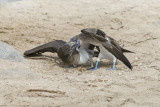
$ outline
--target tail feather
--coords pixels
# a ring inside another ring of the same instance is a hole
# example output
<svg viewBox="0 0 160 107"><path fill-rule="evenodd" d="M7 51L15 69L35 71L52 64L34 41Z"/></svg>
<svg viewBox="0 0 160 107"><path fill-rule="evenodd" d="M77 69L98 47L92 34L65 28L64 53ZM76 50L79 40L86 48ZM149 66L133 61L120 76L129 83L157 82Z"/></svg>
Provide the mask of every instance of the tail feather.
<svg viewBox="0 0 160 107"><path fill-rule="evenodd" d="M133 68L131 64L125 56L124 56L123 60L121 60L128 68L132 70Z"/></svg>
<svg viewBox="0 0 160 107"><path fill-rule="evenodd" d="M132 53L136 53L134 52L130 51L126 49L123 49L122 47L122 52Z"/></svg>

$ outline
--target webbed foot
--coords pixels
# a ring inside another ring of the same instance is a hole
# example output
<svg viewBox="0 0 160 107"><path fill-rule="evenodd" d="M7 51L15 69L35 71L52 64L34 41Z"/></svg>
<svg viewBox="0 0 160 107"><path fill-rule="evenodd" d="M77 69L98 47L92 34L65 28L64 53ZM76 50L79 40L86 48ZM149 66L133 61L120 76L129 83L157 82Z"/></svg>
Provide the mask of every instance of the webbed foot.
<svg viewBox="0 0 160 107"><path fill-rule="evenodd" d="M97 68L99 67L95 67L88 70L92 71L99 69Z"/></svg>

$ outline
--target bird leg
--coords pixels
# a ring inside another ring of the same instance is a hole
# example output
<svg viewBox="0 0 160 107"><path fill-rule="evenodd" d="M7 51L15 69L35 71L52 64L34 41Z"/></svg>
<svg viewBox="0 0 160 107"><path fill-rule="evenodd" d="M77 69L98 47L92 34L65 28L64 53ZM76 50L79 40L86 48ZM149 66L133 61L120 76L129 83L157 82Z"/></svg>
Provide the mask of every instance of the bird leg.
<svg viewBox="0 0 160 107"><path fill-rule="evenodd" d="M88 61L92 64L91 65L89 68L86 69L88 70L92 69L94 67L93 63L93 59L92 58Z"/></svg>
<svg viewBox="0 0 160 107"><path fill-rule="evenodd" d="M98 68L99 61L96 61L96 66L93 68L89 70L91 71L99 69Z"/></svg>
<svg viewBox="0 0 160 107"><path fill-rule="evenodd" d="M107 69L110 70L115 70L115 62L113 62L113 65L111 69Z"/></svg>
<svg viewBox="0 0 160 107"><path fill-rule="evenodd" d="M116 59L113 60L113 65L111 69L107 69L110 70L115 70Z"/></svg>

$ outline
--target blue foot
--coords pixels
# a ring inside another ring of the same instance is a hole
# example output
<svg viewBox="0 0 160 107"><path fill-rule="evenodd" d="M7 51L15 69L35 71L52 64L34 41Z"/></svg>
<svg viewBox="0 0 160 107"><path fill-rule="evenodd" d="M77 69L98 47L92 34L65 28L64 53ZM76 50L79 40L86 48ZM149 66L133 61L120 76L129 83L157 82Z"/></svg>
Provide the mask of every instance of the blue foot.
<svg viewBox="0 0 160 107"><path fill-rule="evenodd" d="M98 67L93 67L95 68L91 68L90 71L93 71L98 69Z"/></svg>
<svg viewBox="0 0 160 107"><path fill-rule="evenodd" d="M99 61L98 62L97 60L96 65L95 67L90 69L90 71L97 70L98 69L98 65Z"/></svg>
<svg viewBox="0 0 160 107"><path fill-rule="evenodd" d="M111 70L115 70L115 62L113 62L113 67L111 69L107 69L110 71Z"/></svg>

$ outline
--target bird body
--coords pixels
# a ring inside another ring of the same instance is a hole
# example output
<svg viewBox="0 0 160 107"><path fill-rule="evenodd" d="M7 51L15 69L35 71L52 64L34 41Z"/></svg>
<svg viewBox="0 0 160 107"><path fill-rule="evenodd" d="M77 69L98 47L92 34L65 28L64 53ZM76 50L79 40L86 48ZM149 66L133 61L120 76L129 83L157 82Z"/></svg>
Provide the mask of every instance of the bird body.
<svg viewBox="0 0 160 107"><path fill-rule="evenodd" d="M102 31L98 29L94 28L87 28L82 30L81 29L81 33L71 38L69 42L66 42L61 40L57 40L41 45L29 50L25 51L24 54L26 56L31 56L38 55L42 53L47 52L57 53L61 60L65 63L71 65L84 65L88 63L88 61L91 65L92 68L93 66L93 62L92 57L98 57L96 63L96 65L92 70L98 69L98 63L103 59L108 59L111 61L113 61L113 65L112 69L115 69L115 64L117 59L121 60L129 69L132 69L132 66L129 61L124 55L123 53L126 52L134 53L130 51L125 49L120 45L119 45L117 41L112 38L108 36ZM94 47L96 47L98 51L96 51L95 52ZM70 43L73 42L72 44Z"/></svg>
<svg viewBox="0 0 160 107"><path fill-rule="evenodd" d="M31 56L36 56L42 53L47 52L57 53L61 60L65 63L69 65L84 65L88 63L89 61L93 67L93 61L91 61L91 60L94 55L94 51L89 49L88 50L88 46L85 46L85 48L82 48L82 47L78 49L78 45L74 43L72 44L67 44L67 42L60 40L56 40L51 42L50 42L36 47L32 49L28 50L24 52L24 55L28 57Z"/></svg>
<svg viewBox="0 0 160 107"><path fill-rule="evenodd" d="M100 51L100 52L97 59L96 66L92 69L91 70L99 69L98 68L98 64L101 59L108 59L112 61L113 61L113 65L112 69L116 69L115 68L116 59L118 59L122 61L129 69L132 69L132 66L128 60L124 55L123 52L131 52L131 51L124 49L119 45L117 41L112 38L108 36L102 31L98 29L94 28L87 28L80 31L83 33L72 38L71 37L71 41L74 41L75 40L80 42L80 46L84 46L88 44L92 44L93 45L98 46L98 47Z"/></svg>
<svg viewBox="0 0 160 107"><path fill-rule="evenodd" d="M80 64L86 64L89 60L91 57L86 50L82 49L79 51L80 57L79 65Z"/></svg>
<svg viewBox="0 0 160 107"><path fill-rule="evenodd" d="M98 60L99 61L102 59L109 59L111 61L115 60L115 56L107 50L102 46L100 46L100 48L101 52L99 53Z"/></svg>

